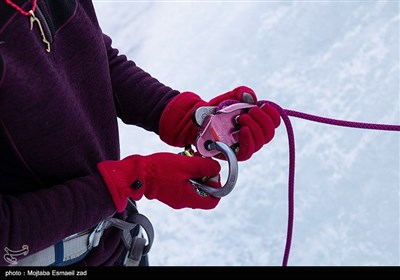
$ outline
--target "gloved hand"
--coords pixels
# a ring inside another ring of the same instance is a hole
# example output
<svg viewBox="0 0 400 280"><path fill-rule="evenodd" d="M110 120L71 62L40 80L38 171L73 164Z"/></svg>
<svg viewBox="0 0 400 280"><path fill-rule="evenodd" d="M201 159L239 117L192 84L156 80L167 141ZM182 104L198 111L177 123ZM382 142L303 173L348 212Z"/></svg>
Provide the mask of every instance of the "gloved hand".
<svg viewBox="0 0 400 280"><path fill-rule="evenodd" d="M196 192L194 186L188 181L191 179L202 178L206 176L213 177L218 179L205 183L211 186L220 188L221 184L219 178L219 173L221 168L218 162L211 158L205 158L198 156L189 157L177 154L169 153L156 153L148 156L136 155L131 155L121 160L109 161L105 161L98 163L97 167L110 192L115 205L118 212L122 212L126 208L128 197L136 201L140 199L144 196L148 199L156 199L166 204L175 209L187 208L214 209L221 199L210 196L201 196Z"/></svg>
<svg viewBox="0 0 400 280"><path fill-rule="evenodd" d="M232 99L251 104L257 104L257 97L253 90L244 86L240 86L231 91L227 92L216 97L207 102L203 100L197 95L191 92L184 92L175 97L165 108L160 120L159 131L159 135L161 140L170 145L178 147L183 147L189 144L194 145L200 128L193 123L192 118L192 113L198 108L202 106L217 106L224 100ZM259 107L253 107L246 113L241 115L238 119L239 127L239 146L238 153L236 154L238 161L243 161L248 159L264 145L271 141L275 134L275 130L280 124L280 117L279 112L269 104L265 104Z"/></svg>

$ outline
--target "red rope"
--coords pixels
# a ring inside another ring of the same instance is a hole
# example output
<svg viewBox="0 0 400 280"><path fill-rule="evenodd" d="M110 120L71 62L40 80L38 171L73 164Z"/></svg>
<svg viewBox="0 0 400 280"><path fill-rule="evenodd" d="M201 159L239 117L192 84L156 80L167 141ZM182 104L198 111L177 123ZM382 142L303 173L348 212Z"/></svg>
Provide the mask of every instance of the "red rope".
<svg viewBox="0 0 400 280"><path fill-rule="evenodd" d="M14 3L10 0L5 0L7 4L8 4L14 8L22 14L26 16L30 16L32 11L33 12L34 12L36 8L37 2L37 0L34 0L32 6L32 8L28 12L24 10L20 7Z"/></svg>
<svg viewBox="0 0 400 280"><path fill-rule="evenodd" d="M318 116L296 111L284 109L272 102L266 101L259 101L259 105L264 103L268 103L276 108L279 112L286 126L289 144L289 169L288 192L288 219L286 243L282 265L287 266L289 257L292 238L294 219L294 190L295 168L295 143L293 131L289 116L305 119L311 121L332 125L355 128L391 131L400 131L400 125L383 124L358 122L334 119Z"/></svg>
<svg viewBox="0 0 400 280"><path fill-rule="evenodd" d="M366 129L392 131L400 131L400 125L369 123L341 120L323 117L309 114L292 110L284 109L275 103L268 101L262 100L257 103L258 107L266 103L267 103L276 108L284 122L287 131L289 148L289 165L288 188L288 218L287 229L286 244L283 257L282 266L287 266L289 258L293 232L294 220L294 195L295 165L295 139L293 130L289 116L305 119L311 121L332 125L355 128ZM235 100L225 100L217 107L221 108L240 101Z"/></svg>

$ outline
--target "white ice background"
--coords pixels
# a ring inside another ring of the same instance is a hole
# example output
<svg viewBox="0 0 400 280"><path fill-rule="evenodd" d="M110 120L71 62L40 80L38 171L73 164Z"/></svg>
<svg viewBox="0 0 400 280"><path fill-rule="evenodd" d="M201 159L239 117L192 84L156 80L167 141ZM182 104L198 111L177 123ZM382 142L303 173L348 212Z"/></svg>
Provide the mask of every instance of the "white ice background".
<svg viewBox="0 0 400 280"><path fill-rule="evenodd" d="M113 45L137 64L165 84L181 91L189 90L197 93L207 100L240 85L246 85L254 89L261 100L270 100L285 108L333 118L365 122L399 124L399 58L400 8L397 1L132 1L93 1L103 30L113 38ZM295 220L289 266L400 266L399 132L374 131L330 126L292 118L296 143ZM156 266L281 266L286 237L287 217L288 144L285 127L282 122L273 140L248 161L239 163L239 175L236 187L230 194L222 199L216 209L209 211L185 209L174 210L156 200L141 199L138 209L152 221L155 231L155 240L150 255L150 264ZM181 152L178 148L168 147L153 133L120 123L122 157L132 154L149 154L160 151ZM225 176L227 163L221 162Z"/></svg>

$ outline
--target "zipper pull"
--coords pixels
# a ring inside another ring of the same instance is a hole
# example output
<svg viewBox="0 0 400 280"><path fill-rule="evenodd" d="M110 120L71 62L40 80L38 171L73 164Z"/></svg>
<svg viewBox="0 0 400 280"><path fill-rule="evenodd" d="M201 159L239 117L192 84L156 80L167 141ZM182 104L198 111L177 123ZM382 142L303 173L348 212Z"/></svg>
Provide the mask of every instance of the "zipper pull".
<svg viewBox="0 0 400 280"><path fill-rule="evenodd" d="M30 19L30 25L31 30L33 30L33 26L35 22L36 22L39 28L39 30L41 34L42 40L47 47L46 46L46 50L49 54L51 50L50 47L50 43L47 39L43 30L43 28L39 19L37 18L32 10L29 11L29 12L31 16Z"/></svg>

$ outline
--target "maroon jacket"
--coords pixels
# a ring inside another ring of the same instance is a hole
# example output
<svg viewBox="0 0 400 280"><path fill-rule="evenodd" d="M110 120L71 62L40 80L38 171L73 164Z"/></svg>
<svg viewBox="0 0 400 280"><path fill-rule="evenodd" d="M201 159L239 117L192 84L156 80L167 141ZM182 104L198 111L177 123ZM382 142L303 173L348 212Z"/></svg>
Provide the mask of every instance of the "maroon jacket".
<svg viewBox="0 0 400 280"><path fill-rule="evenodd" d="M37 25L31 31L29 17L23 15L0 0L0 224L0 252L2 257L6 249L17 250L28 244L30 254L54 244L72 234L88 229L116 211L109 193L96 167L99 161L119 159L120 152L119 148L117 116L125 123L135 125L157 133L161 114L167 103L179 93L156 80L111 46L111 39L103 34L96 18L92 2L87 0L39 0L36 15L41 22L52 52L47 53ZM112 265L123 249L118 230L108 229L97 247L79 264L88 265ZM30 10L33 1L12 0L26 11ZM8 265L1 256L0 265Z"/></svg>

